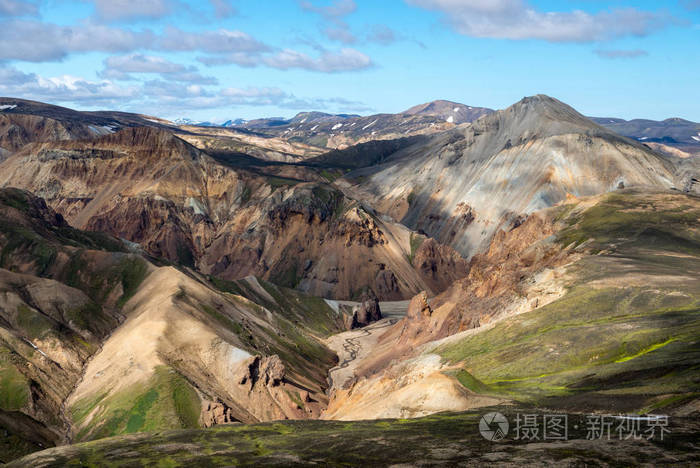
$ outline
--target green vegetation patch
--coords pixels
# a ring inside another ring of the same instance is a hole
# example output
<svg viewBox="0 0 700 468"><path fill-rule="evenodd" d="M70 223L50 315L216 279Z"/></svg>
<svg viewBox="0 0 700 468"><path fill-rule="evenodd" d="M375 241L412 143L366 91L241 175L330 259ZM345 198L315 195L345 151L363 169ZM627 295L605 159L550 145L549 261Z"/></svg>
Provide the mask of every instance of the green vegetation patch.
<svg viewBox="0 0 700 468"><path fill-rule="evenodd" d="M581 212L571 214L573 210L570 204L562 207L558 217L567 221L570 226L558 233L558 241L563 245L579 245L590 239L594 239L594 245L600 248L606 248L610 243L623 244L627 247L639 247L669 250L694 255L700 255L700 234L698 230L700 215L700 207L683 204L676 194L656 195L659 199L634 193L614 193L607 196L598 204Z"/></svg>
<svg viewBox="0 0 700 468"><path fill-rule="evenodd" d="M548 443L514 439L516 432L513 427L517 415L548 413L529 407L500 406L459 413L443 413L415 419L368 421L290 421L249 425L225 425L202 430L181 430L127 437L119 437L52 449L18 461L13 466L30 466L37 460L56 466L195 466L369 466L414 465L419 461L422 465L459 466L466 464L483 465L515 460L519 465L593 465L630 466L662 460L673 460L674 465L695 466L700 459L697 454L696 439L697 423L690 419L670 418L670 437L648 443L637 441L586 442L587 429L584 424L576 425L581 414L568 414L568 442ZM493 443L480 435L479 422L483 415L493 411L501 412L511 423L511 428L504 440Z"/></svg>
<svg viewBox="0 0 700 468"><path fill-rule="evenodd" d="M53 321L41 313L29 307L24 304L20 304L17 308L16 322L18 327L27 334L30 339L39 339L47 335L53 330L54 326Z"/></svg>
<svg viewBox="0 0 700 468"><path fill-rule="evenodd" d="M78 401L70 410L72 419L80 430L76 439L81 440L96 439L120 434L181 428L197 428L201 408L201 402L196 392L182 376L170 367L160 366L155 369L154 376L147 382L137 384L113 394L105 393ZM89 419L89 424L80 428Z"/></svg>
<svg viewBox="0 0 700 468"><path fill-rule="evenodd" d="M61 279L68 285L84 291L93 301L99 304L104 303L108 296L117 285L121 284L123 295L119 298L117 306L122 307L131 298L148 274L148 263L140 257L128 254L123 256L111 266L91 266L84 257L84 251L80 250L73 254L68 265L61 275Z"/></svg>
<svg viewBox="0 0 700 468"><path fill-rule="evenodd" d="M22 373L16 368L13 353L4 347L0 346L0 409L7 411L19 410L25 407L29 401L29 383Z"/></svg>
<svg viewBox="0 0 700 468"><path fill-rule="evenodd" d="M649 290L641 288L611 288L595 289L581 285L574 288L560 299L546 306L497 324L494 328L440 347L436 351L447 361L461 364L465 372L455 375L464 386L480 393L502 394L518 400L535 403L552 396L572 396L584 392L600 392L642 394L649 396L675 392L698 392L698 385L689 369L700 364L700 301L696 295L680 295L668 290Z"/></svg>
<svg viewBox="0 0 700 468"><path fill-rule="evenodd" d="M416 253L426 238L423 236L412 232L410 235L410 250L409 263L412 264Z"/></svg>

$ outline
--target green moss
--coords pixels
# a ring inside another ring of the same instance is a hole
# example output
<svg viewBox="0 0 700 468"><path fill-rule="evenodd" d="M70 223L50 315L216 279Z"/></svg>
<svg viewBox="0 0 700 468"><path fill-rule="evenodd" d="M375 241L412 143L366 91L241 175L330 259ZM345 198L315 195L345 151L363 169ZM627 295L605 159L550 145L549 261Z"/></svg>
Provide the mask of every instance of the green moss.
<svg viewBox="0 0 700 468"><path fill-rule="evenodd" d="M407 203L411 206L414 204L417 198L417 192L415 188L413 188L407 197Z"/></svg>
<svg viewBox="0 0 700 468"><path fill-rule="evenodd" d="M344 175L344 171L339 169L322 169L320 172L321 176L325 178L328 182L333 182Z"/></svg>
<svg viewBox="0 0 700 468"><path fill-rule="evenodd" d="M123 294L117 304L121 307L132 297L147 275L148 273L147 263L142 258L131 256L127 256L119 263L114 272L118 276L122 286Z"/></svg>
<svg viewBox="0 0 700 468"><path fill-rule="evenodd" d="M34 264L38 275L44 275L53 263L57 254L56 249L43 238L31 230L23 226L0 219L0 231L6 238L4 245L0 253L0 267L9 268L17 261L23 264L27 259Z"/></svg>
<svg viewBox="0 0 700 468"><path fill-rule="evenodd" d="M29 194L23 190L11 188L8 188L0 190L0 204L8 206L22 212L27 212L29 209Z"/></svg>
<svg viewBox="0 0 700 468"><path fill-rule="evenodd" d="M129 433L138 432L145 426L146 416L149 411L157 400L159 396L158 392L155 388L151 388L147 392L136 399L133 407L131 408L129 417L126 424L125 432Z"/></svg>
<svg viewBox="0 0 700 468"><path fill-rule="evenodd" d="M251 190L249 186L245 185L242 191L241 196L241 202L246 204L249 200L250 202L251 194Z"/></svg>
<svg viewBox="0 0 700 468"><path fill-rule="evenodd" d="M169 367L158 366L153 376L148 382L139 383L113 394L107 392L79 400L71 409L71 417L79 428L90 415L90 426L82 427L77 436L77 440L95 439L128 433L190 427L197 427L201 406L197 393L182 376Z"/></svg>
<svg viewBox="0 0 700 468"><path fill-rule="evenodd" d="M410 250L409 263L412 264L415 257L415 254L425 240L425 237L421 235L412 232L410 235Z"/></svg>
<svg viewBox="0 0 700 468"><path fill-rule="evenodd" d="M267 183L274 188L285 187L297 185L300 181L298 180L280 177L272 176L266 176L265 178Z"/></svg>
<svg viewBox="0 0 700 468"><path fill-rule="evenodd" d="M700 301L691 295L676 296L670 308L665 299L669 291L626 288L593 289L582 286L574 288L562 298L544 307L500 323L489 330L438 348L437 352L450 362L461 363L466 373L455 375L466 387L481 393L502 393L522 401L539 401L543 398L572 396L582 392L638 388L643 390L627 390L649 396L671 391L697 391L697 386L687 374L682 372L671 374L674 369L687 369L700 354L699 346L694 337L700 335Z"/></svg>
<svg viewBox="0 0 700 468"><path fill-rule="evenodd" d="M17 326L26 333L30 339L39 339L47 335L54 328L53 323L50 319L39 312L22 304L17 307Z"/></svg>
<svg viewBox="0 0 700 468"><path fill-rule="evenodd" d="M464 370L459 370L452 375L466 388L474 392L479 393L488 393L490 389L487 385L477 379L468 372Z"/></svg>
<svg viewBox="0 0 700 468"><path fill-rule="evenodd" d="M658 206L637 194L615 194L607 195L600 203L575 215L570 215L572 209L564 208L557 217L568 222L569 227L561 231L556 237L562 245L579 245L592 238L595 245L604 248L610 243L621 243L630 246L652 247L658 249L666 249L700 256L700 236L697 230L697 221L700 217L700 210L686 206L668 208L660 202Z"/></svg>
<svg viewBox="0 0 700 468"><path fill-rule="evenodd" d="M656 350L667 345L675 340L675 338L671 338L662 342L653 344L648 346L632 355L626 355L614 361L617 363L620 363L628 361L639 357Z"/></svg>
<svg viewBox="0 0 700 468"><path fill-rule="evenodd" d="M12 353L3 347L0 347L0 409L7 411L15 411L26 407L29 401L29 385L27 380L21 372L15 367Z"/></svg>
<svg viewBox="0 0 700 468"><path fill-rule="evenodd" d="M297 264L293 262L293 264L286 267L271 276L270 280L274 283L285 287L292 288L296 288L303 277L298 275L299 268Z"/></svg>

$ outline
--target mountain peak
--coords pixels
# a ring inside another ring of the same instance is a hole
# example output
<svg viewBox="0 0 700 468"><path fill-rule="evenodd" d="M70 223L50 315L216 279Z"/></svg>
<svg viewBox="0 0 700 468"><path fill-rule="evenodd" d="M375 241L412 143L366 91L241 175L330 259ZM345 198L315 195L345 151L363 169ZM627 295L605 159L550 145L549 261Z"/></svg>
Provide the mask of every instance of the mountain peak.
<svg viewBox="0 0 700 468"><path fill-rule="evenodd" d="M471 122L482 116L494 112L489 108L475 107L446 100L436 100L412 107L401 113L409 115L424 115L438 117L443 119L450 123L461 124L459 123Z"/></svg>
<svg viewBox="0 0 700 468"><path fill-rule="evenodd" d="M607 131L565 103L547 95L540 94L526 97L506 109L498 111L486 120L499 120L499 127L507 129L509 134L518 135L524 132L545 136L566 133L586 132L591 130L605 132Z"/></svg>

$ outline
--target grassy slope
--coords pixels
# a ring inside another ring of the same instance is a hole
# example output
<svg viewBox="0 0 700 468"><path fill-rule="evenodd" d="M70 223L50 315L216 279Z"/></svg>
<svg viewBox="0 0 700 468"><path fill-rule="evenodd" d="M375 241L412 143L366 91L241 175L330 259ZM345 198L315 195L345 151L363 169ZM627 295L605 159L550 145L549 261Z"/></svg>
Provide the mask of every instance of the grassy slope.
<svg viewBox="0 0 700 468"><path fill-rule="evenodd" d="M146 384L139 384L110 397L108 406L88 401L82 401L71 408L71 417L78 427L88 418L100 423L87 426L77 435L76 440L96 439L115 435L146 431L154 431L177 428L197 428L201 407L200 400L196 392L180 374L165 366L157 367L154 377ZM103 395L99 395L96 400L103 402Z"/></svg>
<svg viewBox="0 0 700 468"><path fill-rule="evenodd" d="M266 338L255 343L258 349L266 354L276 354L288 365L291 370L316 381L324 381L328 370L336 364L336 355L317 340L345 330L342 317L334 312L323 299L311 296L298 291L277 286L264 280L258 280L260 284L273 300L259 292L244 280L236 281L227 281L212 277L210 283L222 292L244 297L250 301L246 305L263 319L268 320L266 309L274 313L275 328L284 332L279 334L269 334L268 329L250 330L243 330L237 325L220 316L219 321L230 328L241 337L253 344L252 330L257 335Z"/></svg>
<svg viewBox="0 0 700 468"><path fill-rule="evenodd" d="M27 192L12 188L0 190L0 268L28 273L41 277L54 279L84 292L90 301L78 307L68 308L57 302L55 306L62 311L63 321L58 321L32 304L19 304L14 311L5 311L15 318L15 327L0 326L0 409L11 419L17 419L8 412L16 411L31 414L30 387L35 386L36 398L53 394L51 387L54 376L45 376L34 382L23 370L34 365L31 361L42 359L37 351L27 350L26 342L38 339L55 338L70 348L82 348L90 354L99 348L99 339L108 334L118 323L114 308L105 307L105 302L112 291L119 286L123 292L118 300L118 308L133 294L147 274L147 262L138 256L129 253L119 240L105 234L76 230L50 215L40 201ZM7 431L7 437L16 439L16 443L0 445L0 459L8 453L20 453L25 450L38 449L24 435L0 423L0 431ZM26 297L23 284L9 284L3 285L3 293ZM59 256L66 257L69 261L57 262ZM49 419L58 417L52 414Z"/></svg>
<svg viewBox="0 0 700 468"><path fill-rule="evenodd" d="M582 211L574 206L562 207L561 216L570 226L559 233L558 240L564 245L584 243L596 255L585 257L569 269L575 278L564 297L546 306L497 324L494 328L438 348L437 352L449 361L462 364L464 370L456 375L464 385L479 393L506 395L516 400L568 408L647 411L685 402L698 397L700 390L697 378L700 364L700 200L682 195L611 194L592 208Z"/></svg>
<svg viewBox="0 0 700 468"><path fill-rule="evenodd" d="M574 428L581 415L569 415L569 442L532 444L513 440L514 432L512 428L506 439L498 443L489 442L479 434L478 425L482 414L494 410L504 413L510 421L514 421L516 413L534 413L530 408L502 407L458 414L445 413L417 419L346 422L316 421L290 421L252 425L232 425L203 430L171 431L152 434L136 434L47 450L16 461L8 466L58 466L113 467L147 466L160 467L191 466L294 466L316 464L327 466L386 466L394 464L437 464L450 466L467 461L476 467L510 460L521 466L549 464L567 465L575 461L580 465L597 466L603 463L614 466L630 466L641 462L683 465L700 460L693 444L698 427L698 421L678 419L670 420L670 436L652 441L585 440L587 432L583 423Z"/></svg>

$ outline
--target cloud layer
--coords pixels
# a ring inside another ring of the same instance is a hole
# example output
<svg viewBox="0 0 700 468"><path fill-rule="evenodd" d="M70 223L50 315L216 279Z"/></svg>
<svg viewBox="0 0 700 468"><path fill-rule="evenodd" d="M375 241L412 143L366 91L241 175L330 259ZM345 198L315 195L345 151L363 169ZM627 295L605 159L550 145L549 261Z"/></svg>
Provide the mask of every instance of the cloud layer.
<svg viewBox="0 0 700 468"><path fill-rule="evenodd" d="M618 9L591 14L580 10L569 12L551 12L539 11L524 0L405 0L409 4L423 8L443 12L445 21L461 34L474 37L519 40L535 39L553 42L587 42L608 40L628 36L644 36L669 24L671 19L667 14L649 12L631 8Z"/></svg>

